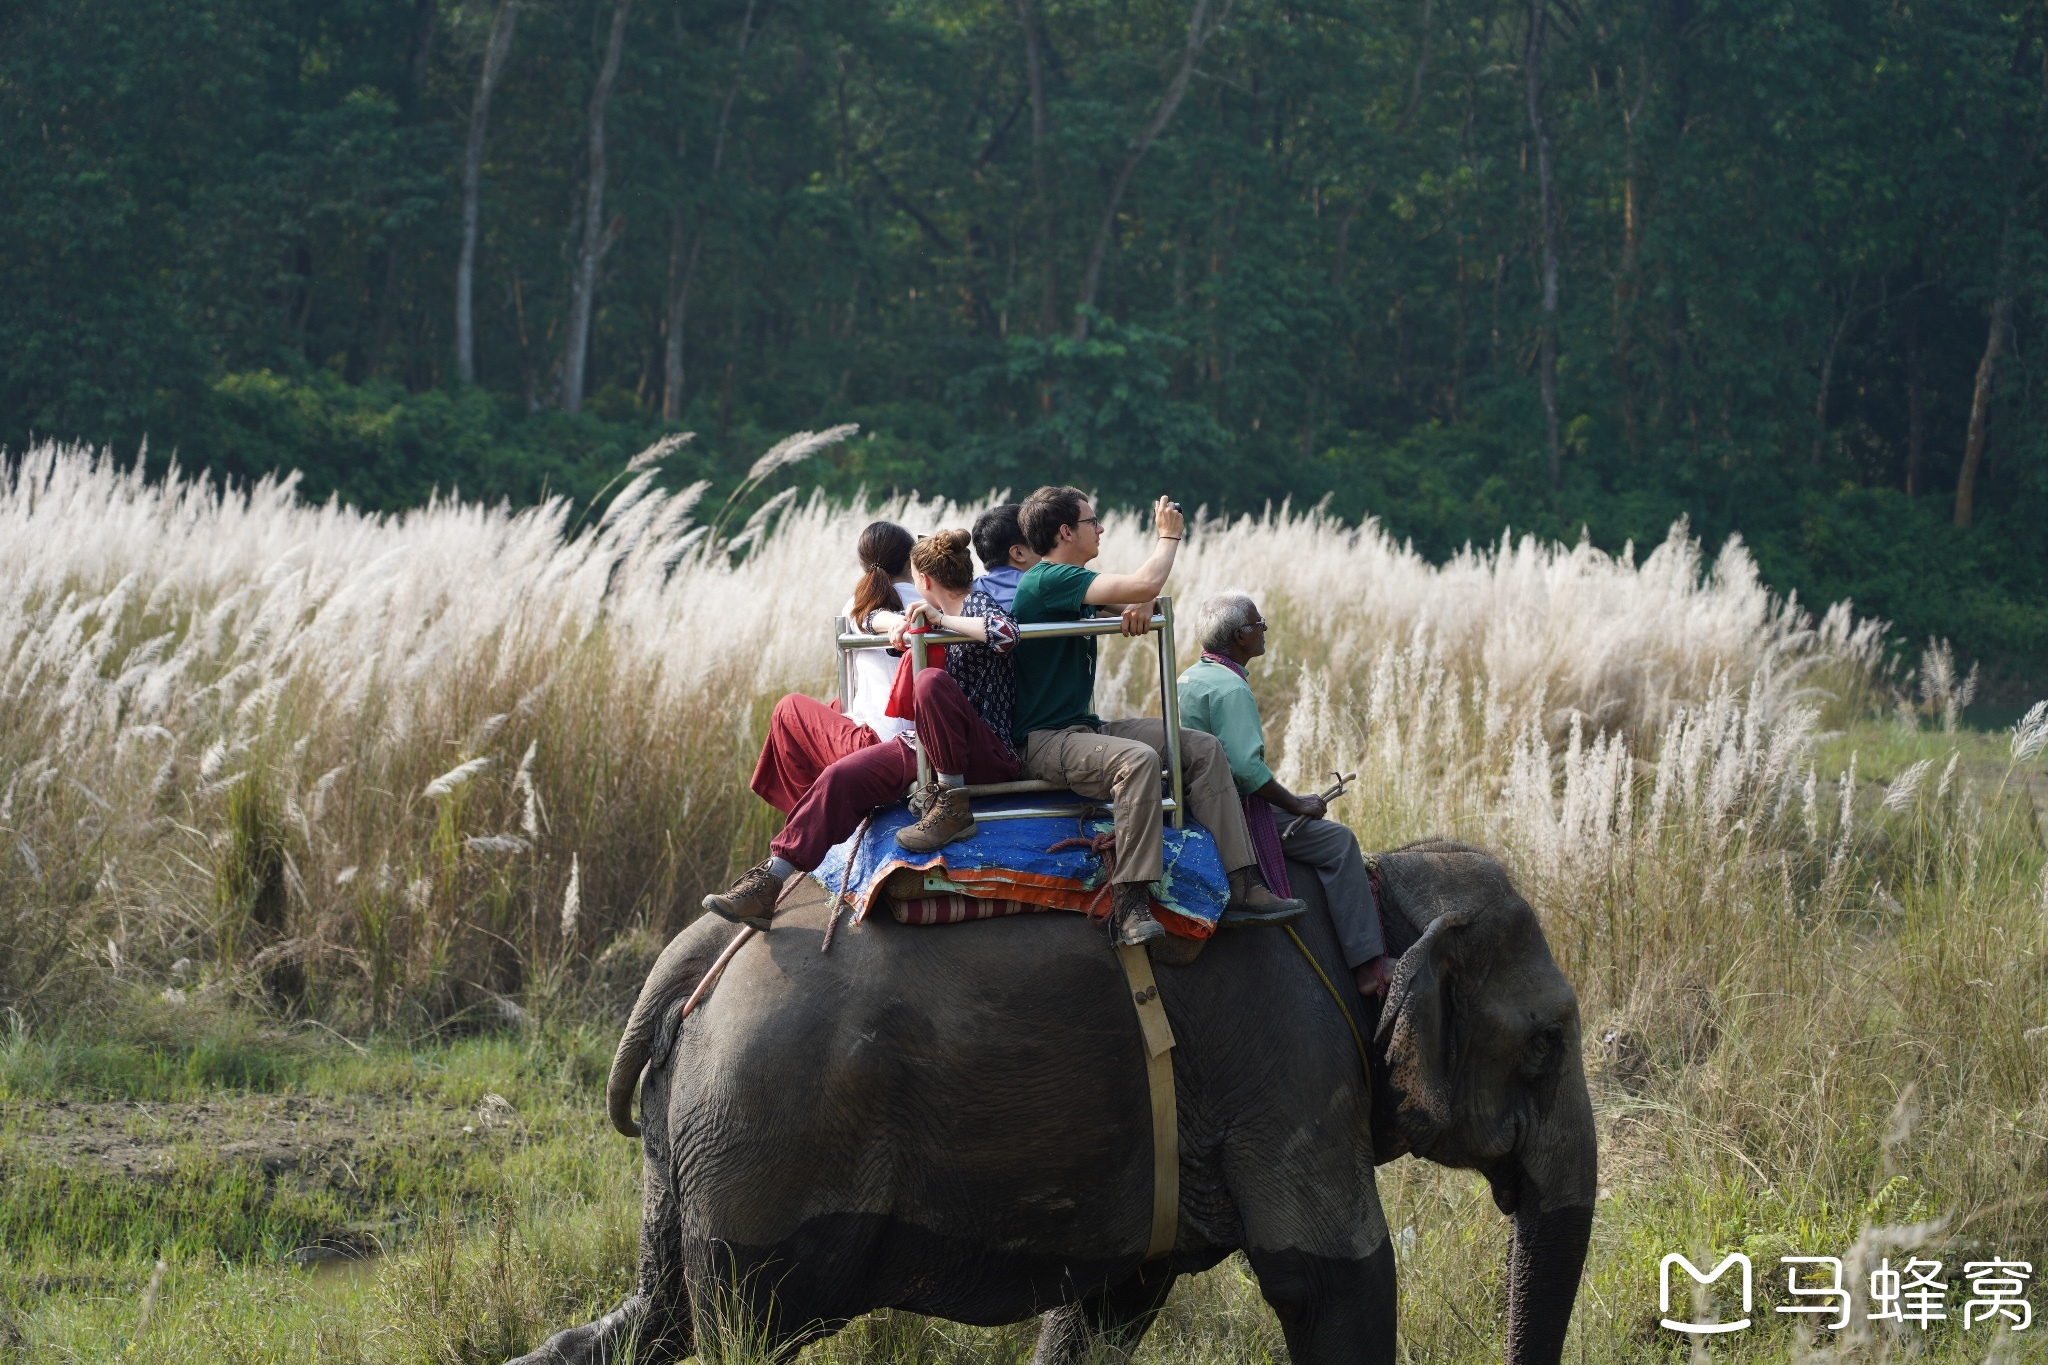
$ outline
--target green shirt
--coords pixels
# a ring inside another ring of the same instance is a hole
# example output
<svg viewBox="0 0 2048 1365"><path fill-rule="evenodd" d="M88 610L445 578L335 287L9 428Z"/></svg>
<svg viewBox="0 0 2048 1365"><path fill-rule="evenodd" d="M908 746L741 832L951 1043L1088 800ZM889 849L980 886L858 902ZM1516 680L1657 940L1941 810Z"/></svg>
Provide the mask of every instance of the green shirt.
<svg viewBox="0 0 2048 1365"><path fill-rule="evenodd" d="M1257 791L1275 778L1265 761L1262 724L1258 704L1247 680L1228 668L1205 659L1199 660L1179 676L1177 689L1182 727L1211 733L1221 742L1237 789L1246 795Z"/></svg>
<svg viewBox="0 0 2048 1365"><path fill-rule="evenodd" d="M1100 729L1100 719L1091 711L1097 649L1094 635L1035 641L1022 639L1013 652L1017 692L1012 734L1020 752L1030 732L1082 725ZM1019 624L1074 621L1094 615L1095 608L1086 603L1086 594L1097 573L1084 567L1041 561L1024 573L1017 586L1012 613Z"/></svg>

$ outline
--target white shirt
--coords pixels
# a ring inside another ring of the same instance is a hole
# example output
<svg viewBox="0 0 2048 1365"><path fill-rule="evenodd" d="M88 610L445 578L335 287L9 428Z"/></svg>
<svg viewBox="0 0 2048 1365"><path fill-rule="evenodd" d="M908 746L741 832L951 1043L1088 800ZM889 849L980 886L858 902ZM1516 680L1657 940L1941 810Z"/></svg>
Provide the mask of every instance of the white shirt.
<svg viewBox="0 0 2048 1365"><path fill-rule="evenodd" d="M899 665L899 658L882 649L862 649L850 652L851 696L842 699L843 712L848 718L873 729L882 740L887 741L914 728L913 721L887 716L885 710ZM905 607L923 599L912 583L895 583L900 606ZM840 614L851 619L854 612L853 600L849 597ZM852 630L861 630L860 622L852 621Z"/></svg>

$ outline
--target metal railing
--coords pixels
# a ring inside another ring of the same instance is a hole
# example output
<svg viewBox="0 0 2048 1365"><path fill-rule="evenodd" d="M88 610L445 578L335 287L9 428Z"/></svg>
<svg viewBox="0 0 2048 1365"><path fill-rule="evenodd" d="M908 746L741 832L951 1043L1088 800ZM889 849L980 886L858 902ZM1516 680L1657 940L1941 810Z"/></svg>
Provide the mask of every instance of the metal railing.
<svg viewBox="0 0 2048 1365"><path fill-rule="evenodd" d="M1169 786L1160 807L1175 828L1184 827L1184 797L1179 715L1174 669L1176 657L1172 598L1160 597L1146 630L1157 637L1165 750L1162 777ZM1018 649L1035 640L1120 634L1121 617L1111 616L1076 621L1020 624ZM840 661L840 694L843 704L851 695L851 651L890 647L887 637L852 631L847 617L839 617L836 644ZM1104 806L1103 802L1080 798L1077 803L975 812L978 820L994 820L1054 816L1079 816ZM963 788L970 799L1070 790L1052 783L1028 779L1004 783L972 785ZM925 668L928 646L982 643L966 636L945 631L908 636L914 673ZM933 779L929 757L921 743L918 747L919 782L924 785Z"/></svg>

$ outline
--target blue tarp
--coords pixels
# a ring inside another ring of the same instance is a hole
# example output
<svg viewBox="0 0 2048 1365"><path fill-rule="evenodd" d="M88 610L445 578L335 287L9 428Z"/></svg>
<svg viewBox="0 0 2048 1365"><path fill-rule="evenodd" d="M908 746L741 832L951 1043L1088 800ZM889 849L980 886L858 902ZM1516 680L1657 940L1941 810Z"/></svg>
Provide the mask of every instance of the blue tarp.
<svg viewBox="0 0 2048 1365"><path fill-rule="evenodd" d="M1109 819L1041 818L980 821L978 834L930 853L910 853L895 842L894 833L915 821L906 804L877 810L864 833L845 895L862 914L880 882L898 867L926 870L934 895L953 893L1005 895L1006 891L992 889L1013 873L1034 886L1063 883L1084 894L1101 886L1103 861L1087 849L1046 851L1063 840L1106 833L1113 827ZM1154 899L1167 909L1213 928L1228 898L1228 882L1210 834L1191 823L1184 829L1164 828L1164 873L1151 887ZM814 875L831 891L840 891L854 843L851 839L832 849ZM1042 803L1042 797L976 802L982 812ZM1016 898L1044 901L1046 897L1020 892Z"/></svg>

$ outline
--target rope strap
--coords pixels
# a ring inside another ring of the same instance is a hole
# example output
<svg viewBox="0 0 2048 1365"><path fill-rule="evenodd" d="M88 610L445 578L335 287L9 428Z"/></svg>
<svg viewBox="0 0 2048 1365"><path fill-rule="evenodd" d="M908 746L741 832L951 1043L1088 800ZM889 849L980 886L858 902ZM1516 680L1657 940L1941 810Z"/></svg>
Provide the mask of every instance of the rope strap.
<svg viewBox="0 0 2048 1365"><path fill-rule="evenodd" d="M1131 990L1144 1041L1153 1138L1153 1212L1145 1260L1154 1262L1172 1252L1177 1238L1178 1202L1178 1161L1177 1114L1171 1051L1175 1041L1160 998L1147 951L1143 946L1119 946L1117 951Z"/></svg>
<svg viewBox="0 0 2048 1365"><path fill-rule="evenodd" d="M1372 1099L1372 1078L1369 1054L1352 1014L1329 977L1290 923L1282 926L1339 1009L1353 1038L1365 1074L1368 1110Z"/></svg>

